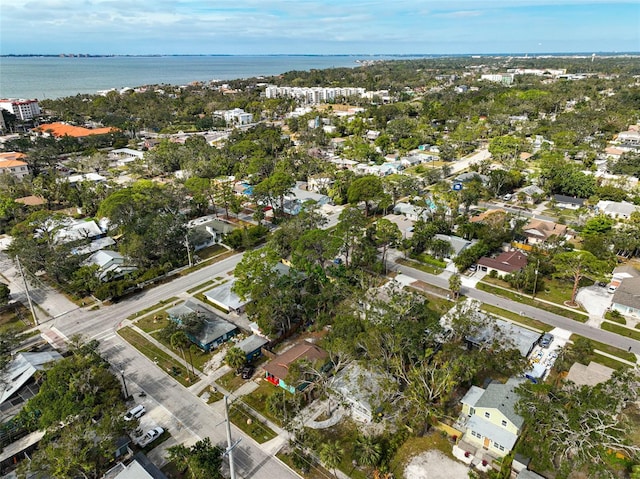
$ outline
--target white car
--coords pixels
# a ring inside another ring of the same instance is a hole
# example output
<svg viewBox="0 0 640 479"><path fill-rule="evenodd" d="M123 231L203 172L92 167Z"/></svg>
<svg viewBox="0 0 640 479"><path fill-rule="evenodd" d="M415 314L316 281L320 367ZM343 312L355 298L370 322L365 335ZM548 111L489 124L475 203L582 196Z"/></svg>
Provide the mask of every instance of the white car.
<svg viewBox="0 0 640 479"><path fill-rule="evenodd" d="M138 442L140 447L144 447L156 440L160 436L163 434L164 430L162 427L155 427L147 432Z"/></svg>

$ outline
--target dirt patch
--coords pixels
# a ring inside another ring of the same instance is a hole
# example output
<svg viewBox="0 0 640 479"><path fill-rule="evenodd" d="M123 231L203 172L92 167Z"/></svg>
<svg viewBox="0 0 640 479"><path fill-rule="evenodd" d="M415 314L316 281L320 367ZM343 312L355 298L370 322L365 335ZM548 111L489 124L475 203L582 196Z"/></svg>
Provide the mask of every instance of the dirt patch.
<svg viewBox="0 0 640 479"><path fill-rule="evenodd" d="M447 457L440 451L431 450L423 453L411 459L404 471L404 479L468 479L468 474L469 468L464 464L458 462Z"/></svg>

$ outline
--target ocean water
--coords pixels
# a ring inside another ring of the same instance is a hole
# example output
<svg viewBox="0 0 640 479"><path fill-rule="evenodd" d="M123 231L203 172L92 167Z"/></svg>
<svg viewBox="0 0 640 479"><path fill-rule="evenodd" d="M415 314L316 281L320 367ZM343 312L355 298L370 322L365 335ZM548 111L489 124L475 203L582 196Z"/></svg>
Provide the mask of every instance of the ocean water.
<svg viewBox="0 0 640 479"><path fill-rule="evenodd" d="M360 56L317 56L275 55L271 56L162 56L138 57L0 57L0 98L56 98L85 93L94 94L98 91L112 88L135 87L148 84L166 84L183 85L195 81L224 80L273 75L293 70L305 70L338 67L357 67ZM384 57L363 57L370 60Z"/></svg>

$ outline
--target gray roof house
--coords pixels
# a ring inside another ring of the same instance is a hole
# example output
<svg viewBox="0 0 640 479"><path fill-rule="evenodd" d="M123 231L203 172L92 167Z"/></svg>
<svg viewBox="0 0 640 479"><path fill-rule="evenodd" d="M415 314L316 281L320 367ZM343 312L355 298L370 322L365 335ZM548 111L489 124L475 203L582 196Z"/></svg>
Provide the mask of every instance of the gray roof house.
<svg viewBox="0 0 640 479"><path fill-rule="evenodd" d="M477 240L470 241L460 237L452 235L436 234L434 238L441 240L446 241L450 243L453 251L452 252L451 257L457 256L463 251L473 244L477 242Z"/></svg>
<svg viewBox="0 0 640 479"><path fill-rule="evenodd" d="M466 429L460 445L463 448L471 446L475 448L488 450L492 454L502 457L508 454L513 448L524 424L524 419L515 412L515 406L519 398L514 389L525 380L516 378L511 378L504 384L492 381L485 389L473 386L461 401L463 408L463 413L466 417L464 427Z"/></svg>
<svg viewBox="0 0 640 479"><path fill-rule="evenodd" d="M125 257L118 252L107 250L101 250L94 253L85 260L83 264L88 265L98 265L98 278L104 282L120 278L129 273L136 271L137 267L126 264Z"/></svg>
<svg viewBox="0 0 640 479"><path fill-rule="evenodd" d="M166 311L170 319L176 322L180 323L184 316L195 313L205 321L202 329L198 334L194 335L188 334L189 339L200 348L207 352L218 347L233 336L238 333L238 328L233 324L225 320L204 306L189 300L183 303L168 309Z"/></svg>
<svg viewBox="0 0 640 479"><path fill-rule="evenodd" d="M233 279L206 291L203 294L207 301L229 312L242 312L249 301L249 299L243 301L237 294L232 291L233 286L237 280Z"/></svg>
<svg viewBox="0 0 640 479"><path fill-rule="evenodd" d="M213 245L219 242L223 236L233 231L237 227L230 223L223 221L212 216L204 216L190 221L187 225L189 232L189 240L195 251L197 251Z"/></svg>
<svg viewBox="0 0 640 479"><path fill-rule="evenodd" d="M270 342L267 339L261 336L254 334L246 338L237 343L235 347L241 349L245 354L248 362L250 362L261 356L262 352L262 348Z"/></svg>
<svg viewBox="0 0 640 479"><path fill-rule="evenodd" d="M640 211L640 207L625 201L621 202L609 201L602 200L598 202L596 207L599 212L613 218L626 219L630 217L632 213Z"/></svg>
<svg viewBox="0 0 640 479"><path fill-rule="evenodd" d="M1 387L0 410L5 417L12 416L12 412L17 413L22 408L22 404L36 394L39 388L34 386L31 380L36 372L45 369L46 365L63 358L57 351L47 351L45 352L26 352L17 354L8 366L0 382Z"/></svg>
<svg viewBox="0 0 640 479"><path fill-rule="evenodd" d="M567 209L577 209L583 206L586 200L579 198L556 194L553 196L553 200L558 208Z"/></svg>
<svg viewBox="0 0 640 479"><path fill-rule="evenodd" d="M624 315L640 318L640 276L635 276L637 277L624 278L614 293L612 303L611 309L619 312Z"/></svg>

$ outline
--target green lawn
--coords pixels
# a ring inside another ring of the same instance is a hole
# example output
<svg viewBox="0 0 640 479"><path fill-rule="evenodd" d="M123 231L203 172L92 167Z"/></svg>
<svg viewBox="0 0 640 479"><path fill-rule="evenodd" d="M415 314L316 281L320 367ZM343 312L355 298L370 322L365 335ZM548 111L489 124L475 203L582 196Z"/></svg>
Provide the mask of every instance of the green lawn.
<svg viewBox="0 0 640 479"><path fill-rule="evenodd" d="M624 325L626 325L626 319L620 314L616 311L606 311L604 317L606 319L609 321Z"/></svg>
<svg viewBox="0 0 640 479"><path fill-rule="evenodd" d="M171 297L147 308L137 312L131 315L127 318L131 320L139 317L156 310L166 306L170 303L176 302L176 304L183 302L177 300L180 298L175 297Z"/></svg>
<svg viewBox="0 0 640 479"><path fill-rule="evenodd" d="M230 408L229 413L230 421L244 432L252 437L257 442L261 444L275 438L277 435L268 425L263 423L241 404L233 403Z"/></svg>
<svg viewBox="0 0 640 479"><path fill-rule="evenodd" d="M293 459L293 454L300 454L300 451L290 452L281 452L276 455L277 457L300 475L306 479L327 479L334 476L331 472L315 462L310 456L306 462L308 468L308 472L304 472L295 466Z"/></svg>
<svg viewBox="0 0 640 479"><path fill-rule="evenodd" d="M396 261L400 264L431 274L437 275L441 273L442 269L432 265L411 260L401 258Z"/></svg>
<svg viewBox="0 0 640 479"><path fill-rule="evenodd" d="M268 397L275 393L281 394L284 390L266 381L262 381L258 388L249 394L242 396L242 401L277 425L282 426L281 420L273 415L266 407L266 401Z"/></svg>
<svg viewBox="0 0 640 479"><path fill-rule="evenodd" d="M326 443L330 441L338 441L344 452L341 463L338 468L349 477L355 479L366 479L372 477L359 468L354 468L353 462L354 458L354 447L356 439L360 433L357 426L350 420L343 419L337 425L324 429L317 430L320 439L320 443Z"/></svg>
<svg viewBox="0 0 640 479"><path fill-rule="evenodd" d="M119 335L160 367L164 371L171 375L184 386L188 386L192 384L192 379L185 368L162 350L149 341L139 333L128 326L117 331Z"/></svg>
<svg viewBox="0 0 640 479"><path fill-rule="evenodd" d="M476 288L480 290L484 291L513 300L525 304L562 316L584 323L588 320L588 315L575 311L566 309L545 303L529 298L510 290L506 290L499 288L487 283L483 280L477 284Z"/></svg>
<svg viewBox="0 0 640 479"><path fill-rule="evenodd" d="M482 304L481 307L482 310L511 320L529 327L546 332L551 331L553 327L542 322L521 315L517 313L494 306L486 304Z"/></svg>
<svg viewBox="0 0 640 479"><path fill-rule="evenodd" d="M201 397L206 393L210 394L209 395L207 402L207 404L212 404L223 399L224 398L223 394L209 386L207 386L198 393L198 397Z"/></svg>
<svg viewBox="0 0 640 479"><path fill-rule="evenodd" d="M590 340L594 348L607 353L629 361L635 362L636 360L635 354L627 352L623 350L594 340ZM570 340L574 341L583 336L575 334L571 334Z"/></svg>
<svg viewBox="0 0 640 479"><path fill-rule="evenodd" d="M0 314L0 332L4 333L5 332L11 331L19 333L31 328L33 325L33 321L30 310L21 304L19 302L16 307L10 309Z"/></svg>
<svg viewBox="0 0 640 479"><path fill-rule="evenodd" d="M605 321L601 324L601 329L605 330L627 337L640 341L640 331L639 331Z"/></svg>
<svg viewBox="0 0 640 479"><path fill-rule="evenodd" d="M618 369L628 367L630 366L626 364L611 358L594 352L593 355L592 360L597 363L614 369Z"/></svg>
<svg viewBox="0 0 640 479"><path fill-rule="evenodd" d="M204 369L204 365L211 359L212 353L203 351L196 346L190 349L191 350L185 348L184 354L184 358L189 364L193 363L193 365L196 369L201 371ZM161 343L166 347L174 352L177 356L182 357L182 352L178 349L172 347L170 341L167 341L160 337L159 331L152 333L153 338Z"/></svg>
<svg viewBox="0 0 640 479"><path fill-rule="evenodd" d="M455 302L430 293L427 291L425 291L411 287L407 289L423 296L427 299L429 309L443 314L450 310L455 304Z"/></svg>
<svg viewBox="0 0 640 479"><path fill-rule="evenodd" d="M216 380L216 383L228 391L232 392L236 390L247 382L243 378L234 371L230 371Z"/></svg>
<svg viewBox="0 0 640 479"><path fill-rule="evenodd" d="M155 314L146 316L140 319L135 322L136 326L137 326L145 332L150 334L158 331L164 328L168 325L170 321L167 315L164 311L162 311Z"/></svg>

